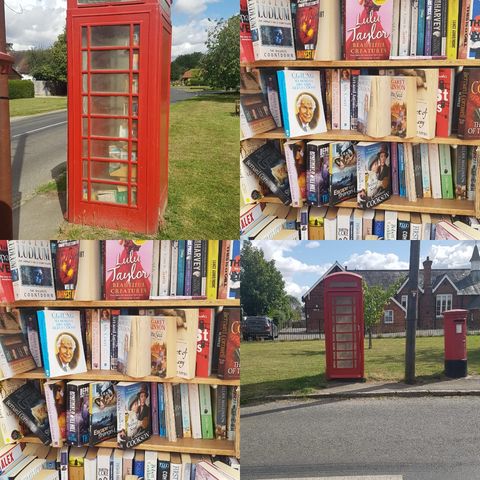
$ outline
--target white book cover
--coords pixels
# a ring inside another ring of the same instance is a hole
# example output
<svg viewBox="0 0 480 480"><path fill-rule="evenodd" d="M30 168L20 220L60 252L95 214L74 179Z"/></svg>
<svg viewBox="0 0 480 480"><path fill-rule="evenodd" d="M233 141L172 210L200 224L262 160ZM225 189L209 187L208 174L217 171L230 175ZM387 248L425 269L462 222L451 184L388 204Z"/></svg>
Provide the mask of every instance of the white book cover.
<svg viewBox="0 0 480 480"><path fill-rule="evenodd" d="M170 288L170 296L177 296L177 282L178 260L178 240L173 240L171 246L171 265Z"/></svg>
<svg viewBox="0 0 480 480"><path fill-rule="evenodd" d="M296 60L290 3L290 0L248 0L248 10L255 60Z"/></svg>
<svg viewBox="0 0 480 480"><path fill-rule="evenodd" d="M437 199L442 198L440 169L438 144L428 144L428 156L430 175L431 182L432 198Z"/></svg>
<svg viewBox="0 0 480 480"><path fill-rule="evenodd" d="M373 129L368 125L370 107L371 103L371 99L372 77L368 75L360 75L358 81L358 104L357 102L358 109L358 113L357 130L361 133L366 134ZM374 122L371 118L370 123Z"/></svg>
<svg viewBox="0 0 480 480"><path fill-rule="evenodd" d="M432 198L431 183L430 175L429 158L429 145L424 143L423 142L420 146L421 160L422 178L423 198Z"/></svg>
<svg viewBox="0 0 480 480"><path fill-rule="evenodd" d="M411 22L411 0L400 0L400 11L399 34L399 47L398 56L409 56L410 52L410 44Z"/></svg>
<svg viewBox="0 0 480 480"><path fill-rule="evenodd" d="M8 240L8 249L11 274L15 300L56 300L56 295L55 290L50 245L50 240L18 240L12 241Z"/></svg>
<svg viewBox="0 0 480 480"><path fill-rule="evenodd" d="M84 480L97 480L97 449L93 447L90 447L84 459ZM114 480L118 480L115 477Z"/></svg>
<svg viewBox="0 0 480 480"><path fill-rule="evenodd" d="M188 384L189 402L191 424L192 438L197 439L201 439L202 437L201 426L200 409L198 388L198 384Z"/></svg>
<svg viewBox="0 0 480 480"><path fill-rule="evenodd" d="M110 354L111 338L111 325L110 310L106 309L100 309L100 342L101 350L100 354L101 362L100 366L102 370L110 370L111 352Z"/></svg>
<svg viewBox="0 0 480 480"><path fill-rule="evenodd" d="M133 461L135 453L135 450L131 449L126 449L125 451L124 449L123 462L123 473L124 477L127 475L131 475L133 472Z"/></svg>
<svg viewBox="0 0 480 480"><path fill-rule="evenodd" d="M375 214L375 210L371 209L368 209L364 211L363 222L363 230L362 234L364 240L367 235L372 235L373 233L373 221Z"/></svg>
<svg viewBox="0 0 480 480"><path fill-rule="evenodd" d="M188 385L184 383L180 384L181 398L182 421L183 435L184 438L191 438L192 436L191 425L190 420L189 397L189 392Z"/></svg>
<svg viewBox="0 0 480 480"><path fill-rule="evenodd" d="M400 10L400 0L393 0L393 16L392 27L391 40L392 42L391 47L391 51L390 56L392 57L398 56L399 32Z"/></svg>
<svg viewBox="0 0 480 480"><path fill-rule="evenodd" d="M171 244L169 240L160 240L160 256L159 279L159 292L158 294L160 297L165 296L169 296L170 288L170 272L171 264L170 266L171 256Z"/></svg>
<svg viewBox="0 0 480 480"><path fill-rule="evenodd" d="M300 240L308 240L308 217L309 209L308 205L303 205L298 211L298 215L297 220L300 226Z"/></svg>
<svg viewBox="0 0 480 480"><path fill-rule="evenodd" d="M181 475L182 473L182 464L180 463L175 463L171 462L170 467L170 480L184 480Z"/></svg>
<svg viewBox="0 0 480 480"><path fill-rule="evenodd" d="M341 128L340 127L341 120L340 115L340 69L332 69L332 82L331 86L332 90L332 129L336 130Z"/></svg>
<svg viewBox="0 0 480 480"><path fill-rule="evenodd" d="M83 345L79 311L42 310L37 312L42 350L43 361L46 377L59 377L78 373L82 373L87 371Z"/></svg>
<svg viewBox="0 0 480 480"><path fill-rule="evenodd" d="M91 330L92 329L91 335L92 341L91 349L92 361L92 370L96 370L100 369L101 359L100 335L100 310L92 310Z"/></svg>
<svg viewBox="0 0 480 480"><path fill-rule="evenodd" d="M421 240L422 238L422 224L420 223L415 223L411 220L410 229L410 240Z"/></svg>
<svg viewBox="0 0 480 480"><path fill-rule="evenodd" d="M120 449L116 449L114 450L113 461L113 480L123 480L123 458L124 450Z"/></svg>
<svg viewBox="0 0 480 480"><path fill-rule="evenodd" d="M398 215L396 211L385 211L385 227L384 232L385 230L384 239L387 240L396 240L397 234L397 215Z"/></svg>
<svg viewBox="0 0 480 480"><path fill-rule="evenodd" d="M317 45L324 47L315 49L315 60L319 61L336 60L341 60L341 54L342 31L341 26L341 9L339 0L321 0L319 13L318 30Z"/></svg>
<svg viewBox="0 0 480 480"><path fill-rule="evenodd" d="M351 126L350 97L351 84L350 73L350 69L340 69L340 118L341 122L340 127L343 130L350 130Z"/></svg>
<svg viewBox="0 0 480 480"><path fill-rule="evenodd" d="M144 480L157 480L157 451L145 451L145 461L144 476Z"/></svg>
<svg viewBox="0 0 480 480"><path fill-rule="evenodd" d="M158 295L159 270L160 252L160 240L154 240L153 243L152 266L151 279L151 285L150 298L157 297Z"/></svg>
<svg viewBox="0 0 480 480"><path fill-rule="evenodd" d="M325 217L324 222L325 240L336 240L337 228L337 209L333 207L329 207L327 214Z"/></svg>
<svg viewBox="0 0 480 480"><path fill-rule="evenodd" d="M350 220L354 209L348 208L339 208L337 214L337 240L350 240Z"/></svg>
<svg viewBox="0 0 480 480"><path fill-rule="evenodd" d="M418 11L419 9L418 0L411 0L411 22L410 45L410 56L416 56L417 43L418 27Z"/></svg>
<svg viewBox="0 0 480 480"><path fill-rule="evenodd" d="M113 450L108 448L99 448L97 456L97 480L111 480L111 457L113 453Z"/></svg>
<svg viewBox="0 0 480 480"><path fill-rule="evenodd" d="M176 370L178 378L183 378L190 379L195 377L196 357L196 350L198 326L198 309L186 309L181 311L183 314L177 317L177 340L176 344L177 358L176 364L177 366Z"/></svg>
<svg viewBox="0 0 480 480"><path fill-rule="evenodd" d="M80 240L77 283L75 291L75 295L74 299L78 301L87 300L97 300L101 299L101 282L100 259L100 240Z"/></svg>
<svg viewBox="0 0 480 480"><path fill-rule="evenodd" d="M426 213L421 213L422 228L422 232L421 239L424 240L430 240L431 236L431 218L430 214Z"/></svg>
<svg viewBox="0 0 480 480"><path fill-rule="evenodd" d="M283 144L290 188L291 202L291 207L299 207L302 205L305 198L306 189L305 180L305 165L306 161L305 156L305 145L303 141L288 141ZM303 192L301 191L299 179L302 182Z"/></svg>
<svg viewBox="0 0 480 480"><path fill-rule="evenodd" d="M363 238L362 231L363 233L363 218L364 210L362 209L356 209L354 210L353 219L353 240L362 240Z"/></svg>

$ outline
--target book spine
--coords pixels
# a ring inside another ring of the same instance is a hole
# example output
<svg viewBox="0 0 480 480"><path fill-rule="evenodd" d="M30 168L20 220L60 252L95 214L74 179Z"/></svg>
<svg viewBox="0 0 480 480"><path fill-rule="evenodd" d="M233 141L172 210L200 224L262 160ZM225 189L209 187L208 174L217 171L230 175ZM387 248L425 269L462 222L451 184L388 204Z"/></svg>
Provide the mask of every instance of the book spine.
<svg viewBox="0 0 480 480"><path fill-rule="evenodd" d="M409 240L410 236L410 221L403 221L399 220L398 223L397 240Z"/></svg>
<svg viewBox="0 0 480 480"><path fill-rule="evenodd" d="M417 34L417 38L416 55L424 55L425 39L426 4L426 0L418 0L418 11Z"/></svg>
<svg viewBox="0 0 480 480"><path fill-rule="evenodd" d="M306 152L307 166L306 171L307 193L307 202L311 205L317 205L317 195L315 177L316 179L317 157L317 150L315 146L307 143L306 148Z"/></svg>
<svg viewBox="0 0 480 480"><path fill-rule="evenodd" d="M201 295L205 297L206 296L207 282L207 271L208 249L208 241L206 240L202 240L201 242L202 246L201 255Z"/></svg>
<svg viewBox="0 0 480 480"><path fill-rule="evenodd" d="M171 255L170 240L161 240L160 251L159 281L159 297L165 297L169 295L170 289L169 281L170 279L170 265Z"/></svg>
<svg viewBox="0 0 480 480"><path fill-rule="evenodd" d="M400 0L400 12L399 35L399 47L398 56L408 56L410 52L409 48L410 46L410 39L411 23L410 25L411 17L411 4L410 0Z"/></svg>
<svg viewBox="0 0 480 480"><path fill-rule="evenodd" d="M416 56L417 45L418 25L418 21L419 9L418 0L412 0L410 9L411 15L411 21L410 44L410 56Z"/></svg>
<svg viewBox="0 0 480 480"><path fill-rule="evenodd" d="M476 192L476 180L478 164L476 151L478 147L469 147L468 151L467 176L467 185L468 189L467 192L467 196L468 200L473 201L475 200Z"/></svg>
<svg viewBox="0 0 480 480"><path fill-rule="evenodd" d="M92 357L92 369L96 370L100 368L101 362L101 358L100 337L101 339L100 330L100 325L99 310L94 310L92 313L92 320L91 324L92 330L92 345L91 349Z"/></svg>
<svg viewBox="0 0 480 480"><path fill-rule="evenodd" d="M39 310L37 313L39 332L41 347L45 375L48 379L50 376L50 366L48 352L47 334L46 329L46 324L45 311Z"/></svg>
<svg viewBox="0 0 480 480"><path fill-rule="evenodd" d="M187 240L186 243L185 266L185 274L184 276L185 280L184 293L187 297L192 295L192 272L193 250L193 240Z"/></svg>
<svg viewBox="0 0 480 480"><path fill-rule="evenodd" d="M171 256L171 266L170 289L170 296L177 296L177 286L178 264L178 249L179 241L177 240L172 241Z"/></svg>
<svg viewBox="0 0 480 480"><path fill-rule="evenodd" d="M348 69L342 69L341 72L340 87L341 109L340 115L341 121L341 130L350 130L351 125L350 118L351 120L350 107L350 94L351 86L350 79L351 71Z"/></svg>
<svg viewBox="0 0 480 480"><path fill-rule="evenodd" d="M341 121L340 94L340 69L332 69L332 90L331 99L332 103L331 107L332 115L332 129L336 130L340 128Z"/></svg>
<svg viewBox="0 0 480 480"><path fill-rule="evenodd" d="M470 74L471 76L470 69L464 69L462 73L460 89L459 93L460 99L460 106L458 122L458 131L457 133L458 137L463 138L466 136L467 114L467 106L469 94Z"/></svg>
<svg viewBox="0 0 480 480"><path fill-rule="evenodd" d="M197 439L201 439L202 435L200 413L199 395L198 386L197 384L188 384L189 403L191 422L192 438Z"/></svg>
<svg viewBox="0 0 480 480"><path fill-rule="evenodd" d="M451 163L450 146L448 145L439 145L440 168L441 176L441 181L442 199L454 199L453 188L452 165Z"/></svg>
<svg viewBox="0 0 480 480"><path fill-rule="evenodd" d="M176 295L184 295L185 264L185 254L186 240L178 240L178 254L177 277L177 282Z"/></svg>
<svg viewBox="0 0 480 480"><path fill-rule="evenodd" d="M190 420L190 416L189 397L188 385L183 382L180 386L181 407L182 417L182 426L183 438L192 438L192 433Z"/></svg>
<svg viewBox="0 0 480 480"><path fill-rule="evenodd" d="M67 426L67 436L66 440L69 445L77 445L79 436L78 434L76 420L76 414L77 408L80 409L79 402L77 405L78 395L77 387L73 385L67 383L66 387L67 401L67 410L66 414Z"/></svg>
<svg viewBox="0 0 480 480"><path fill-rule="evenodd" d="M183 431L182 412L181 393L180 388L180 384L172 384L173 402L174 411L175 425L176 434L177 438L183 438Z"/></svg>
<svg viewBox="0 0 480 480"><path fill-rule="evenodd" d="M430 177L429 161L428 154L428 144L420 144L421 169L422 173L422 182L423 198L430 198L432 197Z"/></svg>
<svg viewBox="0 0 480 480"><path fill-rule="evenodd" d="M398 56L399 38L399 33L400 11L400 0L393 0L393 13L392 15L393 19L392 23L391 46L391 52L389 56L394 57Z"/></svg>
<svg viewBox="0 0 480 480"><path fill-rule="evenodd" d="M61 447L63 438L62 440L60 433L59 420L57 410L53 393L51 388L49 384L44 384L45 399L46 403L50 429L51 441L53 447Z"/></svg>
<svg viewBox="0 0 480 480"><path fill-rule="evenodd" d="M157 385L158 401L158 414L159 436L162 438L166 438L167 434L166 427L165 410L165 406L164 385L160 383Z"/></svg>
<svg viewBox="0 0 480 480"><path fill-rule="evenodd" d="M290 189L291 201L291 206L297 208L301 206L301 197L300 190L298 182L298 174L295 162L294 154L290 144L285 144L284 147L285 157L287 168Z"/></svg>
<svg viewBox="0 0 480 480"><path fill-rule="evenodd" d="M201 262L202 244L200 240L193 240L193 248L192 271L192 277L191 284L192 296L201 296Z"/></svg>
<svg viewBox="0 0 480 480"><path fill-rule="evenodd" d="M5 473L9 469L7 468L18 461L22 456L22 444L17 444L12 446L9 450L0 455L0 475Z"/></svg>
<svg viewBox="0 0 480 480"><path fill-rule="evenodd" d="M426 7L425 30L425 44L424 53L427 57L432 55L432 40L433 18L433 4L434 0L426 0Z"/></svg>
<svg viewBox="0 0 480 480"><path fill-rule="evenodd" d="M12 284L14 295L15 300L22 300L21 291L21 287L20 282L19 273L18 259L16 251L16 241L8 240L8 251L10 267L10 270L12 274L15 272L17 276L17 280L14 281L12 276Z"/></svg>
<svg viewBox="0 0 480 480"><path fill-rule="evenodd" d="M350 127L351 130L357 130L358 120L358 85L360 70L355 70L351 69L351 88L350 97L351 97L350 101L351 103L350 108L351 110Z"/></svg>
<svg viewBox="0 0 480 480"><path fill-rule="evenodd" d="M399 195L399 189L398 160L397 151L398 151L397 147L398 147L396 143L392 143L391 146L392 169L392 193L395 195Z"/></svg>
<svg viewBox="0 0 480 480"><path fill-rule="evenodd" d="M432 47L431 56L439 56L443 53L441 51L442 45L442 35L441 31L442 13L442 0L434 0L433 3L432 35Z"/></svg>
<svg viewBox="0 0 480 480"><path fill-rule="evenodd" d="M219 274L218 295L218 299L224 299L228 298L229 282L229 267L230 263L231 241L229 240L221 240L221 249L220 270Z"/></svg>
<svg viewBox="0 0 480 480"><path fill-rule="evenodd" d="M217 299L218 275L218 268L219 246L219 240L208 240L208 253L207 260L208 264L207 275L207 298L213 300Z"/></svg>
<svg viewBox="0 0 480 480"><path fill-rule="evenodd" d="M156 383L152 382L150 385L151 397L151 407L152 435L159 435L159 427L158 404L158 392Z"/></svg>
<svg viewBox="0 0 480 480"><path fill-rule="evenodd" d="M236 386L228 387L228 397L229 399L227 413L227 439L234 442L236 435L236 428L237 417L239 398L239 390Z"/></svg>
<svg viewBox="0 0 480 480"><path fill-rule="evenodd" d="M214 439L213 423L212 412L211 397L210 386L203 384L198 385L200 402L201 419L202 439Z"/></svg>
<svg viewBox="0 0 480 480"><path fill-rule="evenodd" d="M402 197L406 197L405 171L404 147L404 145L402 144L398 144L398 161L399 183L399 195Z"/></svg>
<svg viewBox="0 0 480 480"><path fill-rule="evenodd" d="M468 58L468 52L470 29L470 20L472 4L473 4L472 0L463 0L460 21L460 34L458 46L458 59L464 59Z"/></svg>
<svg viewBox="0 0 480 480"><path fill-rule="evenodd" d="M282 109L282 117L285 134L288 139L290 136L290 125L288 111L287 89L286 86L286 74L284 70L278 70L277 73L278 89L280 98L280 102L282 106L281 111Z"/></svg>
<svg viewBox="0 0 480 480"><path fill-rule="evenodd" d="M437 199L442 198L441 187L439 160L439 155L438 144L428 144L428 152L429 166L431 182L432 198Z"/></svg>
<svg viewBox="0 0 480 480"><path fill-rule="evenodd" d="M110 356L111 358L110 349L111 345L110 341L111 327L111 318L100 318L100 336L101 350L100 354L101 360L101 370L110 370Z"/></svg>
<svg viewBox="0 0 480 480"><path fill-rule="evenodd" d="M117 370L118 358L118 317L120 314L120 310L111 310L111 333L110 338L111 336L110 361L110 370Z"/></svg>
<svg viewBox="0 0 480 480"><path fill-rule="evenodd" d="M449 0L442 0L441 7L441 56L447 56L447 37L448 15L448 6Z"/></svg>
<svg viewBox="0 0 480 480"><path fill-rule="evenodd" d="M256 0L248 0L248 16L250 23L250 30L251 34L253 51L255 60L261 60L260 49L260 40L258 20L256 10Z"/></svg>
<svg viewBox="0 0 480 480"><path fill-rule="evenodd" d="M455 194L455 198L459 200L465 200L467 197L467 163L468 147L460 144L457 148L456 166L455 164L456 171Z"/></svg>
<svg viewBox="0 0 480 480"><path fill-rule="evenodd" d="M215 417L215 438L221 440L227 438L227 427L226 423L227 421L227 386L222 385L218 385L217 388L216 400Z"/></svg>

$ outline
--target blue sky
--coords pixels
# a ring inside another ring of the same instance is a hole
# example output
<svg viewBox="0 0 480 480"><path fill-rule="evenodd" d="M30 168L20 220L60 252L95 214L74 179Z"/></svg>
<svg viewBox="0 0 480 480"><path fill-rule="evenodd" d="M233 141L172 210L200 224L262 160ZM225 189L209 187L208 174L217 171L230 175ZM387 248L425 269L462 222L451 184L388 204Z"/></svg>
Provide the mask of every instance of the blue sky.
<svg viewBox="0 0 480 480"><path fill-rule="evenodd" d="M263 250L267 259L274 259L277 266L282 273L286 284L286 289L289 294L299 297L321 277L335 261L352 269L408 269L410 242L406 241L398 241L392 242L384 241L328 242L304 241L300 242L290 241L253 241L254 245ZM421 241L421 263L428 255L433 263L432 268L468 268L473 248L475 242Z"/></svg>

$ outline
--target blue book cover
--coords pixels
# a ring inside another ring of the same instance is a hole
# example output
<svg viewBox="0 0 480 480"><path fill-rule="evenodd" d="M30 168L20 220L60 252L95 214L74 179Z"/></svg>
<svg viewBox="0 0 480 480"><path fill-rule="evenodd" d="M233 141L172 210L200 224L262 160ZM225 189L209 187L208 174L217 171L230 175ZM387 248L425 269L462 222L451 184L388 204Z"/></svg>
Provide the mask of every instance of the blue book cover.
<svg viewBox="0 0 480 480"><path fill-rule="evenodd" d="M231 253L229 273L229 281L230 287L229 294L229 298L236 299L240 299L240 240L233 240L231 244Z"/></svg>
<svg viewBox="0 0 480 480"><path fill-rule="evenodd" d="M417 35L417 41L416 54L422 56L420 55L424 55L425 40L426 12L426 0L418 0L418 12Z"/></svg>
<svg viewBox="0 0 480 480"><path fill-rule="evenodd" d="M38 324L41 347L42 359L46 377L49 378L50 376L50 367L48 353L47 337L46 332L46 328L45 311L40 309L37 313Z"/></svg>
<svg viewBox="0 0 480 480"><path fill-rule="evenodd" d="M380 238L384 238L384 230L385 224L384 220L377 220L377 215L376 215L373 222L373 235L377 235Z"/></svg>
<svg viewBox="0 0 480 480"><path fill-rule="evenodd" d="M193 240L187 240L186 243L185 266L184 296L192 296L192 273L193 251Z"/></svg>
<svg viewBox="0 0 480 480"><path fill-rule="evenodd" d="M145 464L144 457L142 454L141 459L137 457L138 452L137 452L133 460L133 462L132 473L140 478L144 479Z"/></svg>
<svg viewBox="0 0 480 480"><path fill-rule="evenodd" d="M404 148L404 144L398 143L398 164L399 186L399 195L402 197L406 197L405 171Z"/></svg>
<svg viewBox="0 0 480 480"><path fill-rule="evenodd" d="M164 386L161 382L158 385L158 410L159 432L159 436L162 438L166 438L167 434L166 429L165 408L164 395Z"/></svg>
<svg viewBox="0 0 480 480"><path fill-rule="evenodd" d="M434 0L426 0L425 28L425 32L424 39L425 37L424 50L424 55L428 56L432 55L432 38L433 16L433 6Z"/></svg>
<svg viewBox="0 0 480 480"><path fill-rule="evenodd" d="M177 290L176 288L177 295L184 296L184 290L185 268L185 240L178 240L178 252L177 275Z"/></svg>
<svg viewBox="0 0 480 480"><path fill-rule="evenodd" d="M285 70L277 70L277 76L279 91L280 101L281 105L282 117L284 127L286 136L290 138L290 126L288 114L288 108L286 87Z"/></svg>

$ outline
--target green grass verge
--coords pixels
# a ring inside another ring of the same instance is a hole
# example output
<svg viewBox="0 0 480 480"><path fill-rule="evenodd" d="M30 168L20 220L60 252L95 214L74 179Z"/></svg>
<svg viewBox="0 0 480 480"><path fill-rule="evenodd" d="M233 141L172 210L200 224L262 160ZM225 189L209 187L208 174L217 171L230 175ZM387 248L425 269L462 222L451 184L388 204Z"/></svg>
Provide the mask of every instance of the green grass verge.
<svg viewBox="0 0 480 480"><path fill-rule="evenodd" d="M18 99L10 100L9 104L10 110L10 117L33 115L67 108L67 97L38 97L36 98Z"/></svg>
<svg viewBox="0 0 480 480"><path fill-rule="evenodd" d="M238 225L239 171L238 167L239 117L234 114L234 103L238 96L227 94L217 95L213 94L193 98L171 105L169 143L169 193L168 204L165 216L165 227L154 237L145 237L133 232L137 238L182 239L229 239L238 237ZM132 232L111 230L65 224L60 228L59 238L127 238L132 236Z"/></svg>
<svg viewBox="0 0 480 480"><path fill-rule="evenodd" d="M241 381L242 385L242 404L263 400L264 396L293 393L301 395L328 387L325 377L325 354L324 341L311 341L281 342L243 342L241 347L242 363ZM370 351L366 342L365 355L365 374L367 381L403 381L404 374L405 338L400 338L373 339L373 347ZM444 337L418 337L416 341L416 373L418 382L426 383L443 378L444 360ZM480 373L480 336L468 336L468 365L469 373Z"/></svg>

